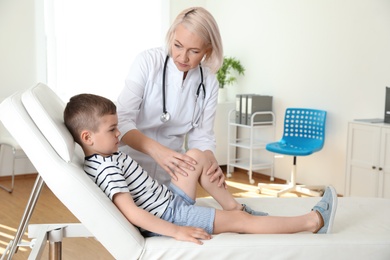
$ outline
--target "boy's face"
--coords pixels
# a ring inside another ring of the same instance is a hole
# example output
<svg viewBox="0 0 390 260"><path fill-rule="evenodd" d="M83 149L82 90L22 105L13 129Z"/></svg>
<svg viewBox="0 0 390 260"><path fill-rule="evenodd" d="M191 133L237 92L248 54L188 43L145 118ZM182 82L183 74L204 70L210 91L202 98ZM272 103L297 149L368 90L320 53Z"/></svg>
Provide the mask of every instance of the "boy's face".
<svg viewBox="0 0 390 260"><path fill-rule="evenodd" d="M118 125L118 119L117 114L113 115L105 115L100 118L99 127L98 132L91 132L91 140L92 142L89 148L91 154L99 154L103 156L108 156L115 152L119 151L118 150L119 138L120 132L117 127Z"/></svg>

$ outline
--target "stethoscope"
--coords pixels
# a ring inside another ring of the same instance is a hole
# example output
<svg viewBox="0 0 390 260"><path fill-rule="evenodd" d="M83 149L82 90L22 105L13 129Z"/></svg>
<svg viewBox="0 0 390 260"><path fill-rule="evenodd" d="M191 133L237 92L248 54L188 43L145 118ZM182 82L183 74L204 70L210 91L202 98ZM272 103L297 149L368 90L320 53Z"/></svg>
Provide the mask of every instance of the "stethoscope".
<svg viewBox="0 0 390 260"><path fill-rule="evenodd" d="M162 90L163 108L163 112L160 117L160 119L163 123L168 122L171 118L171 114L167 111L166 107L165 86L165 82L166 70L169 57L167 54L164 64L162 82ZM205 86L203 82L203 71L201 65L199 65L200 72L201 76L201 81L197 89L196 94L196 102L193 113L192 120L192 126L197 128L198 124L199 126L198 121L200 117L200 113L199 114L198 116L195 115L195 111L197 107L198 103L200 103L199 98L200 92L202 89L204 94L203 96L203 100L205 99L206 95ZM199 112L201 112L201 108L200 110Z"/></svg>

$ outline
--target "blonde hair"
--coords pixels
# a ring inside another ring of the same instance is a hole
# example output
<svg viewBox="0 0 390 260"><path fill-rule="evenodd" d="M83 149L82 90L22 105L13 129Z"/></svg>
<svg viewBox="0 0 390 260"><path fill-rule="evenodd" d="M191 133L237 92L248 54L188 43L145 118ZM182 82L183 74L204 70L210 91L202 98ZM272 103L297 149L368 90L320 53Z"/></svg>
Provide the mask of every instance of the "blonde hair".
<svg viewBox="0 0 390 260"><path fill-rule="evenodd" d="M204 40L205 44L211 46L210 51L206 53L202 65L209 67L212 72L215 74L222 65L223 61L223 50L222 41L219 29L217 24L215 20L211 14L205 9L201 7L193 7L184 10L177 16L167 33L166 38L166 48L170 57L172 54L171 48L173 44L174 36L176 28L181 24L188 30L200 36Z"/></svg>

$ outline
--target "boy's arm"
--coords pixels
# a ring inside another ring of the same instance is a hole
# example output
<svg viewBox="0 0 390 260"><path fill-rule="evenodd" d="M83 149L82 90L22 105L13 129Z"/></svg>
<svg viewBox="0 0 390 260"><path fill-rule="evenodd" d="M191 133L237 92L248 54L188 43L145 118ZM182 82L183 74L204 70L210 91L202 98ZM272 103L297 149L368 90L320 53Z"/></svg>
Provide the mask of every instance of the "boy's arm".
<svg viewBox="0 0 390 260"><path fill-rule="evenodd" d="M137 207L132 198L130 193L118 193L114 195L113 200L114 203L126 218L134 225L142 228L149 231L163 235L172 237L178 240L185 241L193 242L199 244L204 244L198 239L211 239L211 236L207 232L200 228L179 226L173 224L157 217L142 209Z"/></svg>

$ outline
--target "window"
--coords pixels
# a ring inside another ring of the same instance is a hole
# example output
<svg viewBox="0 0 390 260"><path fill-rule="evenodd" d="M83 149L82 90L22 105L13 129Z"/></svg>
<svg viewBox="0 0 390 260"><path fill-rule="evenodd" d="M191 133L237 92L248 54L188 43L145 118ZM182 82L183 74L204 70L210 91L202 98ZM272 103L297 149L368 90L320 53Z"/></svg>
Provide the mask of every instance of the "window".
<svg viewBox="0 0 390 260"><path fill-rule="evenodd" d="M72 96L79 93L92 93L104 96L115 101L123 86L126 75L133 59L140 51L152 47L162 46L164 43L168 20L167 4L160 0L144 0L140 1L118 0L105 0L101 1L87 0L69 0L65 1L55 0L45 0L45 29L47 37L47 84L52 88L66 101Z"/></svg>

